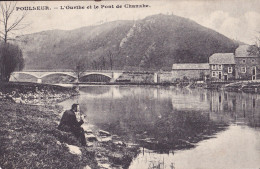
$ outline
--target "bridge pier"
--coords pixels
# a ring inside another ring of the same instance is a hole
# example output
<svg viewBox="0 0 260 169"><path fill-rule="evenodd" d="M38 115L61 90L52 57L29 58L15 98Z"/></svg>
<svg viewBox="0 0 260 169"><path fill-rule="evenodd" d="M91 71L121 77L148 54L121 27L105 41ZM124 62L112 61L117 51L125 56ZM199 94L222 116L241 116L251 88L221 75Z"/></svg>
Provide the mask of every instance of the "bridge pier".
<svg viewBox="0 0 260 169"><path fill-rule="evenodd" d="M42 83L42 78L37 78L37 83Z"/></svg>
<svg viewBox="0 0 260 169"><path fill-rule="evenodd" d="M110 82L114 82L124 73L122 72L112 72L111 78Z"/></svg>
<svg viewBox="0 0 260 169"><path fill-rule="evenodd" d="M115 82L114 76L114 72L112 72L112 76L111 77L110 82Z"/></svg>
<svg viewBox="0 0 260 169"><path fill-rule="evenodd" d="M13 75L11 76L10 77L9 81L16 81L16 79Z"/></svg>
<svg viewBox="0 0 260 169"><path fill-rule="evenodd" d="M158 83L158 74L156 73L154 73L154 83Z"/></svg>

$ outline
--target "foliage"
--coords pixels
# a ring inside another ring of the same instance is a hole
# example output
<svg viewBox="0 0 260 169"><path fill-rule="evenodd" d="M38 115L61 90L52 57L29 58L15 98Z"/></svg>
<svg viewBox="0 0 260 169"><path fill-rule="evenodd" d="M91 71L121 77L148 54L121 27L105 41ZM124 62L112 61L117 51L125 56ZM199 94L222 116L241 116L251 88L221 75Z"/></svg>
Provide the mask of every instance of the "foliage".
<svg viewBox="0 0 260 169"><path fill-rule="evenodd" d="M83 75L86 70L86 62L84 58L85 57L79 56L80 57L76 58L74 67L73 68L74 73L77 77L78 82L79 80Z"/></svg>
<svg viewBox="0 0 260 169"><path fill-rule="evenodd" d="M10 76L13 71L18 70L22 70L24 67L24 60L23 55L21 50L18 46L7 43L1 43L0 48L0 56L1 62L0 60L1 66L0 64L1 70L1 80L4 81L9 81Z"/></svg>
<svg viewBox="0 0 260 169"><path fill-rule="evenodd" d="M248 49L249 55L258 56L260 57L260 35L259 37L260 33L260 32L258 32L258 36L255 37L255 40L254 45L250 45Z"/></svg>
<svg viewBox="0 0 260 169"><path fill-rule="evenodd" d="M248 49L249 55L258 56L260 57L260 47L259 47L256 45L250 45Z"/></svg>
<svg viewBox="0 0 260 169"><path fill-rule="evenodd" d="M114 55L109 49L108 54L109 60L110 68L112 71L114 64Z"/></svg>

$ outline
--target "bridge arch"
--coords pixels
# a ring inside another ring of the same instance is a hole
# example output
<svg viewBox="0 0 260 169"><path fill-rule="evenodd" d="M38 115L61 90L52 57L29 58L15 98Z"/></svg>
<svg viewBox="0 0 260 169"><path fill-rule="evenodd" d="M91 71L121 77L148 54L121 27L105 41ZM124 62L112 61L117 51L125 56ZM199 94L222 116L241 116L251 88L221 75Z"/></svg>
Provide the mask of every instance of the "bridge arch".
<svg viewBox="0 0 260 169"><path fill-rule="evenodd" d="M92 72L94 73L88 73L83 75L80 79L80 81L87 82L107 82L111 81L112 78L113 77L105 73L101 73L95 72L96 73Z"/></svg>
<svg viewBox="0 0 260 169"><path fill-rule="evenodd" d="M55 71L49 70L51 71L45 70L27 70L29 71L13 72L11 77L10 80L13 81L18 81L22 80L18 78L23 78L23 76L18 76L19 74L23 74L31 76L32 78L36 78L38 83L42 83L42 78L45 78L46 76L55 75L64 75L73 78L77 79L77 76L73 71L69 70L64 71L62 70L53 70ZM95 77L94 79L93 77L94 81L88 80L88 82L111 82L115 81L123 72L112 70L105 70L97 71L93 70L89 70L84 72L82 78L80 79L83 79L90 76L99 76L96 79L102 80L100 81L95 81ZM90 77L89 79L91 79Z"/></svg>
<svg viewBox="0 0 260 169"><path fill-rule="evenodd" d="M23 75L21 74L25 75L28 75L34 78L39 79L40 77L32 73L28 72L15 72L13 73L12 73L10 78L14 78L14 81L17 77L18 79L17 75Z"/></svg>
<svg viewBox="0 0 260 169"><path fill-rule="evenodd" d="M77 79L77 75L76 77L73 73L61 72L50 72L46 73L40 76L39 78L43 78L51 75L64 75L72 77L76 79Z"/></svg>

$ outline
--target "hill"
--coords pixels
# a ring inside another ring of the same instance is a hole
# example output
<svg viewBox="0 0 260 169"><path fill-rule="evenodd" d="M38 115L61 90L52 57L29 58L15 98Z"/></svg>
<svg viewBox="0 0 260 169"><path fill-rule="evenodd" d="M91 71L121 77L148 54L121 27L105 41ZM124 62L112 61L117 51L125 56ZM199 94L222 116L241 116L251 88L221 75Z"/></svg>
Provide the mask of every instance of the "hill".
<svg viewBox="0 0 260 169"><path fill-rule="evenodd" d="M95 26L83 27L78 29L66 31L62 30L51 30L17 37L18 44L23 51L25 59L25 69L69 69L75 66L77 62L85 63L88 69L123 69L126 67L136 67L148 70L157 70L163 67L171 66L174 63L194 63L207 62L210 55L217 52L233 52L239 44L221 34L202 26L191 20L173 15L164 15L160 14L147 17L141 20L135 21L114 21Z"/></svg>

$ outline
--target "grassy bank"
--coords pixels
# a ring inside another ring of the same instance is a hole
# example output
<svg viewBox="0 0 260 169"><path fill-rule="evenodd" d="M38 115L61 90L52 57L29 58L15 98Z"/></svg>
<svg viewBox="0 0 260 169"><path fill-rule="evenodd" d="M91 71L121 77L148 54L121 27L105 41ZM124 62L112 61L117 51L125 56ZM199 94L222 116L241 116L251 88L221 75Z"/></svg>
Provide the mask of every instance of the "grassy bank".
<svg viewBox="0 0 260 169"><path fill-rule="evenodd" d="M76 91L74 89L57 86L31 83L10 83L10 85L1 83L0 88L1 95L0 104L0 168L45 168L83 168L87 166L91 168L102 168L102 164L109 167L113 166L119 168L128 168L133 158L138 154L138 147L129 147L125 145L119 145L111 141L107 142L98 142L90 147L81 147L79 143L72 134L60 131L57 128L60 118L59 114L64 110L62 108L53 104L35 105L15 103L13 99L18 96L9 97L10 93L16 92L19 97L30 95L32 100L39 99L39 102L43 103L47 103L46 101L57 96L61 101L75 95ZM78 147L80 151L80 154L73 154L68 147L68 145L73 145ZM44 93L43 97L38 98L38 93Z"/></svg>
<svg viewBox="0 0 260 169"><path fill-rule="evenodd" d="M88 164L91 168L96 168L97 164L95 160L93 152L82 149L85 158L80 158L79 156L71 154L65 144L62 144L65 142L76 145L80 145L71 134L62 132L57 129L57 122L59 119L58 115L51 110L51 107L42 107L19 104L12 103L9 101L1 101L0 104L1 108L0 113L0 136L1 140L0 151L0 166L3 168L82 168Z"/></svg>
<svg viewBox="0 0 260 169"><path fill-rule="evenodd" d="M92 168L102 168L102 165L108 166L107 168L113 167L120 168L128 168L132 160L138 153L138 147L129 147L125 145L119 145L111 141L107 142L100 142L91 147L81 147L79 142L75 138L74 136L68 133L57 130L57 123L60 119L59 114L61 109L56 106L36 106L13 103L9 101L0 101L1 110L0 111L0 167L5 168L80 168L78 169L88 166ZM81 155L77 155L73 154L69 151L68 144L78 146L81 152Z"/></svg>

